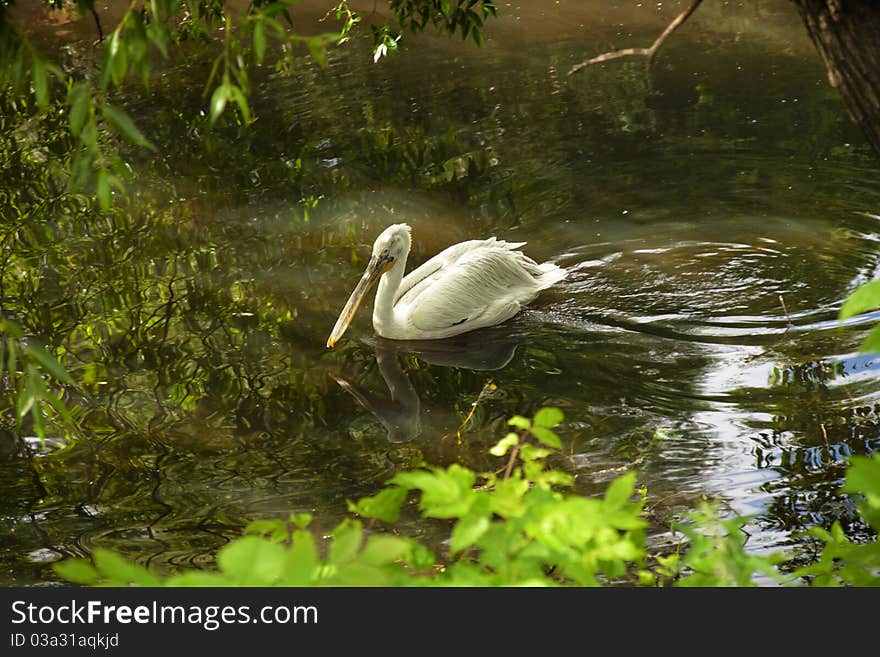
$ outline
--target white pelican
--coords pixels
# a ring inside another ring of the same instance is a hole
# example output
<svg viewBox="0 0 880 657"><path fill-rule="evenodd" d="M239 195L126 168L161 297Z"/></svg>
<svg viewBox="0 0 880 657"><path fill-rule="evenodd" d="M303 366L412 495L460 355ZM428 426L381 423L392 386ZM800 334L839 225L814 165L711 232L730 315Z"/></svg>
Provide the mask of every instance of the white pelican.
<svg viewBox="0 0 880 657"><path fill-rule="evenodd" d="M516 250L526 243L510 243L493 238L465 241L449 247L404 277L404 272L411 245L410 227L406 223L388 226L376 239L367 268L341 312L326 344L331 349L341 338L373 283L380 280L372 314L375 332L385 338L400 340L428 340L444 338L500 323L512 317L544 289L563 279L567 271L551 263L539 264Z"/></svg>

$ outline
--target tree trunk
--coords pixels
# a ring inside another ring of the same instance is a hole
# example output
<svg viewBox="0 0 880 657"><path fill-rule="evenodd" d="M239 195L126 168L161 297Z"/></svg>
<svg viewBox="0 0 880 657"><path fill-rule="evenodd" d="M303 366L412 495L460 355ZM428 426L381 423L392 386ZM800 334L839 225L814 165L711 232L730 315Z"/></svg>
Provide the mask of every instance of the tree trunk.
<svg viewBox="0 0 880 657"><path fill-rule="evenodd" d="M825 64L831 86L838 90L843 98L854 121L861 126L876 151L880 154L880 0L793 0L797 6L810 36Z"/></svg>

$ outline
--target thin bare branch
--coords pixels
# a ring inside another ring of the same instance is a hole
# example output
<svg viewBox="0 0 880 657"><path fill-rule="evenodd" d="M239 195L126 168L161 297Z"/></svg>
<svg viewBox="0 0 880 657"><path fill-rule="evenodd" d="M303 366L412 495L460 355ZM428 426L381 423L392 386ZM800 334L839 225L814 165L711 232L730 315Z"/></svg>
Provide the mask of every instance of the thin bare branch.
<svg viewBox="0 0 880 657"><path fill-rule="evenodd" d="M99 38L98 41L103 43L104 37L103 30L99 16L96 10L92 7L91 11L97 30Z"/></svg>
<svg viewBox="0 0 880 657"><path fill-rule="evenodd" d="M786 333L790 329L794 327L787 309L783 296L779 293L778 297L787 320L787 324Z"/></svg>
<svg viewBox="0 0 880 657"><path fill-rule="evenodd" d="M671 22L649 48L630 48L607 52L573 66L568 72L569 76L591 65L628 57L637 56L646 57L649 65L653 62L657 52L670 35L682 25L694 12L702 2L702 0L692 0L691 4Z"/></svg>
<svg viewBox="0 0 880 657"><path fill-rule="evenodd" d="M504 481L508 480L512 473L514 465L521 449L530 433L527 429L520 434L518 443L512 448L508 462L504 472L503 479Z"/></svg>

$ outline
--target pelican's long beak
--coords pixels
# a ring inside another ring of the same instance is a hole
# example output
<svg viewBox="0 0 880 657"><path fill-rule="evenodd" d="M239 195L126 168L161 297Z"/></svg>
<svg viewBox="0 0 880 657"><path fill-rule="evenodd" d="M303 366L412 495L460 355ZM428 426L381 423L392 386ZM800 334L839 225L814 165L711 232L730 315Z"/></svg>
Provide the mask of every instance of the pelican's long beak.
<svg viewBox="0 0 880 657"><path fill-rule="evenodd" d="M347 329L359 307L372 286L386 272L392 268L395 262L394 258L373 256L360 280L342 310L327 341L326 346L331 349L339 340Z"/></svg>

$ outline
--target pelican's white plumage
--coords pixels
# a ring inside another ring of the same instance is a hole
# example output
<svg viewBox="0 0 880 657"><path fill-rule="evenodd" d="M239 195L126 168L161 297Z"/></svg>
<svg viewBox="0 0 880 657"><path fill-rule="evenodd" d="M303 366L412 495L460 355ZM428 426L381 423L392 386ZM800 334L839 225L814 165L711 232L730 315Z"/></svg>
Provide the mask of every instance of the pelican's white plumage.
<svg viewBox="0 0 880 657"><path fill-rule="evenodd" d="M539 264L517 250L526 243L510 243L494 238L465 241L447 248L404 277L405 266L411 245L410 227L405 224L395 224L385 229L375 241L370 263L341 313L327 342L330 348L341 338L370 287L378 278L379 284L373 310L373 327L381 337L403 340L425 340L445 338L503 322L512 317L544 289L563 279L567 271L551 263Z"/></svg>

